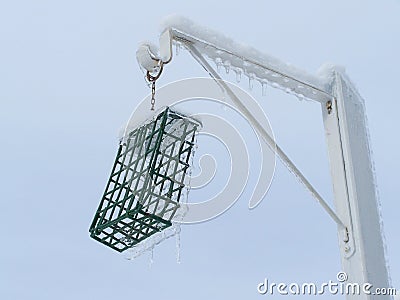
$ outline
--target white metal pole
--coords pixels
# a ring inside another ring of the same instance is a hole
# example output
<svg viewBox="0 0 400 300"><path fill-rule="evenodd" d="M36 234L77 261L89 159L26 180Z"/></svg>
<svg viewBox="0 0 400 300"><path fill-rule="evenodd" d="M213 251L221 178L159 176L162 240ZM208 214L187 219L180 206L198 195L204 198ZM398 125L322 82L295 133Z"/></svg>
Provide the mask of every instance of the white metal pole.
<svg viewBox="0 0 400 300"><path fill-rule="evenodd" d="M389 278L386 263L376 194L374 176L371 161L368 136L365 118L365 111L362 99L350 81L345 76L336 72L332 86L332 92L334 96L330 113L324 104L322 107L323 117L328 148L333 186L336 212L349 228L350 239L346 243L339 234L339 239L342 267L348 276L347 283L372 284L371 293L377 288L389 288ZM391 299L391 296L368 295L361 292L361 295L347 295L347 300L360 299Z"/></svg>

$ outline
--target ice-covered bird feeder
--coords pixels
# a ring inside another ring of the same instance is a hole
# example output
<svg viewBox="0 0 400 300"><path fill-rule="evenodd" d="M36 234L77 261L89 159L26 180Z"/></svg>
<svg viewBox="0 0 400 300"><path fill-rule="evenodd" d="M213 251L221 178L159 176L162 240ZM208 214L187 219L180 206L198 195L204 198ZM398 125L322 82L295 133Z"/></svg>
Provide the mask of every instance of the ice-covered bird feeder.
<svg viewBox="0 0 400 300"><path fill-rule="evenodd" d="M156 117L137 128L126 134L120 143L115 161L105 191L90 228L91 237L117 251L122 252L138 244L151 236L164 230L171 226L174 217L179 209L182 192L185 187L185 177L190 167L190 159L194 144L195 136L200 124L197 120L178 113L166 107Z"/></svg>

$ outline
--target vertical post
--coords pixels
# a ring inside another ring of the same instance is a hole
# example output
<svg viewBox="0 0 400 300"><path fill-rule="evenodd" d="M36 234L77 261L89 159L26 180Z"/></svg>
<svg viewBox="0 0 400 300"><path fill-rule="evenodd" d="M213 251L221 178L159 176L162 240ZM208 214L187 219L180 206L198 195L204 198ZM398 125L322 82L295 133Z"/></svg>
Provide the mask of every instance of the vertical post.
<svg viewBox="0 0 400 300"><path fill-rule="evenodd" d="M375 288L389 288L389 278L386 264L375 185L374 176L371 161L364 104L362 99L351 82L343 75L335 71L332 87L332 93L334 97L332 101L322 106L324 124L329 156L335 203L337 213L348 228L348 237L339 230L339 244L341 256L342 269L348 276L347 282L360 284L369 283L373 286L370 290L372 294ZM391 296L365 295L361 291L361 295L348 295L346 299L391 299Z"/></svg>

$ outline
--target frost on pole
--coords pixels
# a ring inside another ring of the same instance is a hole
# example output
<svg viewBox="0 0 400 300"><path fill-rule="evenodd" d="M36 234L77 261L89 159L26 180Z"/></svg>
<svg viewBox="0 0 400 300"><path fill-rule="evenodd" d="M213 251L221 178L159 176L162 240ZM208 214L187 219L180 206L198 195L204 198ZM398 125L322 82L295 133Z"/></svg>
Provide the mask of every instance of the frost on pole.
<svg viewBox="0 0 400 300"><path fill-rule="evenodd" d="M103 196L89 231L92 238L120 252L132 247L154 234L162 231L172 225L172 220L180 206L180 200L185 184L185 176L190 166L189 164L195 136L200 123L195 120L177 113L167 107L152 120L128 133L125 139L120 143L114 165Z"/></svg>

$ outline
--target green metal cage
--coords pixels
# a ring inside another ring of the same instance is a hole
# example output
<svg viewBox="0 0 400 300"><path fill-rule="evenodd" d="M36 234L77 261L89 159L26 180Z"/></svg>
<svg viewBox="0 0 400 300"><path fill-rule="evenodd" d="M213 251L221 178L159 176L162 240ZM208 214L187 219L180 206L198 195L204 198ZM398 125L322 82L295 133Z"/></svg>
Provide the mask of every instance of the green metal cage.
<svg viewBox="0 0 400 300"><path fill-rule="evenodd" d="M198 121L175 112L167 107L151 121L130 132L124 140L120 143L114 165L104 193L89 230L91 237L100 242L120 252L134 246L152 235L165 229L172 225L172 220L180 206L179 202L185 185L185 176L188 170L196 132L200 125Z"/></svg>

